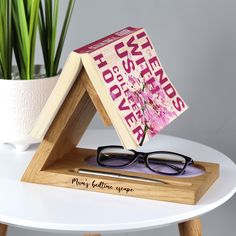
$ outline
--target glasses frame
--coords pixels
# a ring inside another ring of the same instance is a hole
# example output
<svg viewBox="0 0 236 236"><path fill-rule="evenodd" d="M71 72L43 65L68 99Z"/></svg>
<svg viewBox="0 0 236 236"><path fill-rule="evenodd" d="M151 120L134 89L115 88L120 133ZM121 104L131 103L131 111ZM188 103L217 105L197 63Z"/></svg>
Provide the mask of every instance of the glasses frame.
<svg viewBox="0 0 236 236"><path fill-rule="evenodd" d="M108 148L114 148L123 149L124 151L124 147L119 145L109 145L107 146L101 146L97 148L97 163L101 166L105 167L120 168L127 167L132 165L140 159L144 161L145 165L153 172L165 175L178 175L184 173L185 170L188 165L194 164L193 160L192 158L182 154L170 151L162 151L144 152L139 152L132 149L129 149L127 150L134 153L134 156L132 160L126 164L115 166L107 164L105 164L101 162L99 157L102 150ZM152 168L151 167L148 162L148 156L151 154L165 154L176 155L181 157L185 159L185 164L183 168L180 168L176 167L173 169L175 169L179 172L173 173L167 173L155 170Z"/></svg>

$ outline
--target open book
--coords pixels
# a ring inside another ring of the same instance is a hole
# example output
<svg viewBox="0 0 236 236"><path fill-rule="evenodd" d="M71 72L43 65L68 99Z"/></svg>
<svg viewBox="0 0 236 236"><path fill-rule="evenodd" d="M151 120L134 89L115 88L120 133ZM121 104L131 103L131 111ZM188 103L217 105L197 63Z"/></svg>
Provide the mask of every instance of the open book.
<svg viewBox="0 0 236 236"><path fill-rule="evenodd" d="M162 66L149 37L143 28L136 28L128 27L119 31L71 52L67 60L57 83L53 91L39 117L31 134L35 138L42 138L51 124L63 102L78 76L83 66L103 106L123 145L127 148L133 148L146 142L187 109L187 106L167 76Z"/></svg>

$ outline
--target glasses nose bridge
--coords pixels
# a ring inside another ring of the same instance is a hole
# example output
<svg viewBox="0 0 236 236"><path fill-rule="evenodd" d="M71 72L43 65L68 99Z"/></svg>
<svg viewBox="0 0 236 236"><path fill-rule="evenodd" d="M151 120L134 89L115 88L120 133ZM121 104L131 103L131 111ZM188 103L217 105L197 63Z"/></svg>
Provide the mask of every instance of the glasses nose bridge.
<svg viewBox="0 0 236 236"><path fill-rule="evenodd" d="M136 159L145 159L146 155L146 153L142 152L137 152L136 155Z"/></svg>

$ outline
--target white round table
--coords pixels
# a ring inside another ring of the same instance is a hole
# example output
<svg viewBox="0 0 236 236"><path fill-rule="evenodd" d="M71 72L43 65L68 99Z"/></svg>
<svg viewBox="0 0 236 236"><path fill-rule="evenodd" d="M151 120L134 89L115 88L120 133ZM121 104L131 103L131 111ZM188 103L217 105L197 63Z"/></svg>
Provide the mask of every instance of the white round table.
<svg viewBox="0 0 236 236"><path fill-rule="evenodd" d="M133 231L156 228L174 223L187 222L192 222L197 223L193 219L216 208L228 200L236 192L236 165L227 157L223 154L211 148L201 144L180 138L162 135L158 135L141 148L143 151L158 150L168 150L183 153L199 161L215 162L220 164L220 176L214 184L196 205L188 205L126 197L86 191L46 186L21 182L21 177L35 152L36 146L25 152L18 152L10 146L6 145L0 145L0 220L0 234L4 235L6 231L5 225L12 225L20 227L48 231L59 231L89 233L122 232ZM100 145L116 144L119 143L118 139L114 130L88 130L80 143L80 146L94 148ZM190 235L187 232L180 235Z"/></svg>

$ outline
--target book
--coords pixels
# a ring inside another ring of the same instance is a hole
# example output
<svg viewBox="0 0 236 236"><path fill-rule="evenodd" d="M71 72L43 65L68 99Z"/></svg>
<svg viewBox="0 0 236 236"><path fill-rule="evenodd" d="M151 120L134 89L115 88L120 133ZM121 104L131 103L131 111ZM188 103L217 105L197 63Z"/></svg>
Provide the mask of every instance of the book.
<svg viewBox="0 0 236 236"><path fill-rule="evenodd" d="M75 50L71 52L64 67L57 83L53 91L41 113L31 133L33 137L42 138L59 110L60 107L74 82L78 77L82 67L84 67L94 89L121 141L124 147L129 148L134 148L143 144L146 142L186 110L188 107L169 79L162 66L150 38L144 28L138 28L128 27L101 39Z"/></svg>

